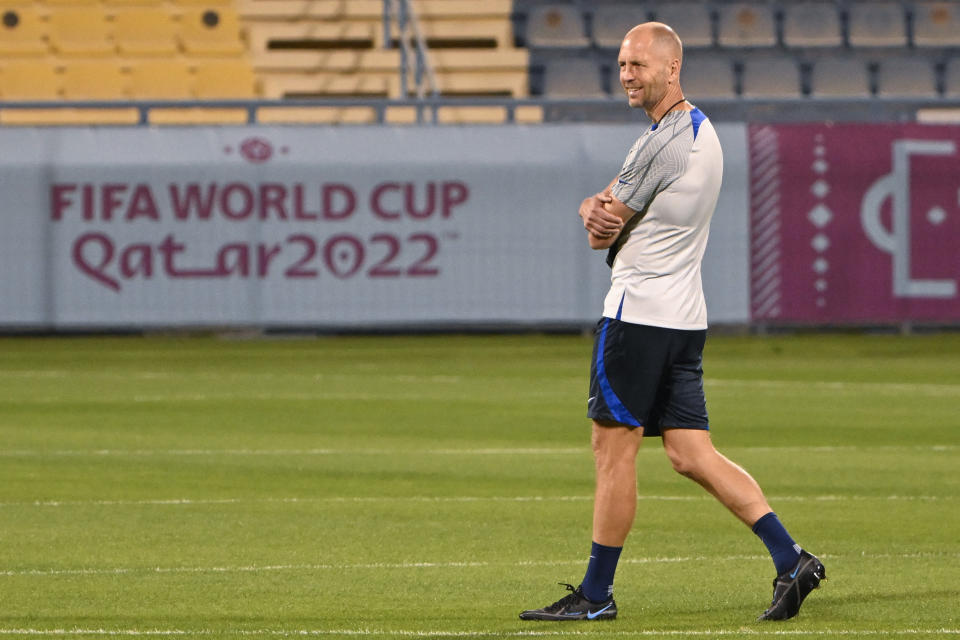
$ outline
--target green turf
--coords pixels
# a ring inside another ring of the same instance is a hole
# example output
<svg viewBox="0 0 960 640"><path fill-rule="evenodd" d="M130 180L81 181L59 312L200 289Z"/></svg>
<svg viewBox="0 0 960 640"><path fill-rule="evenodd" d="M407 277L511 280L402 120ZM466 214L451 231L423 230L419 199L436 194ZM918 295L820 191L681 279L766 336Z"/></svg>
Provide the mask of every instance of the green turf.
<svg viewBox="0 0 960 640"><path fill-rule="evenodd" d="M705 358L706 384L714 440L720 450L752 471L795 538L824 560L829 578L793 621L754 623L770 598L773 567L760 541L696 486L672 472L656 438L646 442L639 458L641 496L636 523L617 575L618 620L606 623L523 623L516 614L564 595L556 581L579 582L589 546L592 475L585 401L590 339L576 336L362 337L235 341L210 338L0 338L0 637L344 637L377 638L438 637L860 637L960 637L960 334L913 336L710 337Z"/></svg>

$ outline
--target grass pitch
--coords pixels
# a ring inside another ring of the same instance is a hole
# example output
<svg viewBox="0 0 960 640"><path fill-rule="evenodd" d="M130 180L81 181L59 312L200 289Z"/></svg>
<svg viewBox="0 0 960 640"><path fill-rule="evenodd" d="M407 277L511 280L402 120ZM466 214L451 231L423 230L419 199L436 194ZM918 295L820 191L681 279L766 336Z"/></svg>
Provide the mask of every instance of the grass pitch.
<svg viewBox="0 0 960 640"><path fill-rule="evenodd" d="M657 438L646 441L639 457L640 505L617 577L618 620L604 623L530 623L517 620L519 610L546 605L565 593L555 582L579 582L590 543L592 469L585 406L590 339L575 336L363 337L246 341L188 338L8 338L0 340L0 637L168 637L255 638L294 637L638 637L958 637L960 629L960 335L908 336L711 337L705 354L706 386L714 440L720 450L752 471L793 536L825 562L829 580L807 600L799 617L784 623L755 623L771 597L772 564L761 542L699 488L671 471Z"/></svg>

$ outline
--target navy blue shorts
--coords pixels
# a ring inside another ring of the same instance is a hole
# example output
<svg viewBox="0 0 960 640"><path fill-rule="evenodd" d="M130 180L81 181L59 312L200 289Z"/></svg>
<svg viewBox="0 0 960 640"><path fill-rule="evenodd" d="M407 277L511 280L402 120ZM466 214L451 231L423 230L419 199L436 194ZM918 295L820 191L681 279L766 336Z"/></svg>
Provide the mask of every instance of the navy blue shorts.
<svg viewBox="0 0 960 640"><path fill-rule="evenodd" d="M587 417L602 422L613 422L625 425L644 428L644 436L661 436L663 429L672 428L709 429L703 386L702 354L707 330L680 330L627 323L612 318L602 318L596 328L591 373Z"/></svg>

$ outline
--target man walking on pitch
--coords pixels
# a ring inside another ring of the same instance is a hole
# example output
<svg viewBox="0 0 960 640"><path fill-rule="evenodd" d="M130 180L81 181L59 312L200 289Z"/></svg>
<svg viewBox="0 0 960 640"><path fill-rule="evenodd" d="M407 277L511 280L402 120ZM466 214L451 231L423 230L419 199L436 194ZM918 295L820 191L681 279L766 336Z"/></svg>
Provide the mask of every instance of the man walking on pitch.
<svg viewBox="0 0 960 640"><path fill-rule="evenodd" d="M612 282L595 338L588 405L596 470L592 550L583 583L551 606L521 612L521 620L612 619L618 614L613 595L614 572L623 546L633 522L637 503L636 457L643 437L661 436L665 450L676 471L700 484L757 534L769 550L777 572L772 603L758 618L765 621L795 617L805 597L826 577L823 564L795 543L769 506L758 484L746 471L716 451L711 442L702 381L701 357L708 325L700 271L711 219L718 198L722 175L722 153L716 132L704 114L685 100L678 80L683 57L681 40L669 26L651 21L634 27L624 38L619 54L620 79L631 107L643 107L653 124L632 146L620 173L605 190L582 201L579 211L592 249L606 249Z"/></svg>

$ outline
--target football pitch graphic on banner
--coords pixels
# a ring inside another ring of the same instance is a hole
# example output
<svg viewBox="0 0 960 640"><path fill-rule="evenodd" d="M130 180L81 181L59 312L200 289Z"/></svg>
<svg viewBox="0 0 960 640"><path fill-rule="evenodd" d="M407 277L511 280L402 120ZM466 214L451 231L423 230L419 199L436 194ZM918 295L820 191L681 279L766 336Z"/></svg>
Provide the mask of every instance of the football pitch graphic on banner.
<svg viewBox="0 0 960 640"><path fill-rule="evenodd" d="M749 131L751 183L751 316L754 322L857 323L914 321L956 322L960 315L960 127L901 125L813 125L751 126Z"/></svg>

